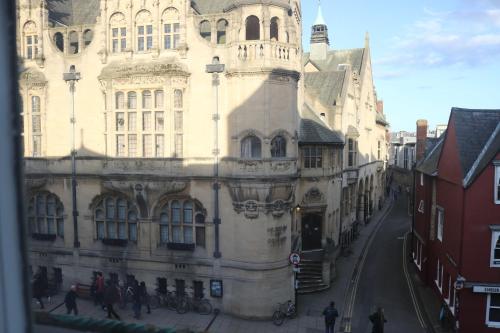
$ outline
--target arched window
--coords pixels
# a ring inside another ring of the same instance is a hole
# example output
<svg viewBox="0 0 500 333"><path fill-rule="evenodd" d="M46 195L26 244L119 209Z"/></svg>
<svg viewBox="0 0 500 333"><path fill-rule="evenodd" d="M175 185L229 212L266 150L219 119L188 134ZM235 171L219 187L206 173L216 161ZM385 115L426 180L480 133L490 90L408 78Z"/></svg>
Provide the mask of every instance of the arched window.
<svg viewBox="0 0 500 333"><path fill-rule="evenodd" d="M179 13L177 9L173 7L169 7L164 11L162 15L163 25L163 44L164 49L174 49L178 48L180 40L180 20Z"/></svg>
<svg viewBox="0 0 500 333"><path fill-rule="evenodd" d="M279 135L278 135L271 140L271 155L273 158L286 157L286 140L283 136Z"/></svg>
<svg viewBox="0 0 500 333"><path fill-rule="evenodd" d="M158 109L162 109L164 105L164 95L163 90L156 90L155 93L155 108Z"/></svg>
<svg viewBox="0 0 500 333"><path fill-rule="evenodd" d="M145 109L151 109L152 107L152 96L151 91L147 90L146 90L142 92L142 108Z"/></svg>
<svg viewBox="0 0 500 333"><path fill-rule="evenodd" d="M148 10L141 10L136 16L136 23L137 45L137 51L150 51L153 47L153 28L151 14Z"/></svg>
<svg viewBox="0 0 500 333"><path fill-rule="evenodd" d="M165 202L161 206L158 213L159 233L159 243L164 244L173 243L194 244L205 247L205 213L200 204L196 204L191 200L184 200L176 199L171 201Z"/></svg>
<svg viewBox="0 0 500 333"><path fill-rule="evenodd" d="M127 92L127 108L130 109L136 109L137 105L137 96L136 92L131 91L133 92Z"/></svg>
<svg viewBox="0 0 500 333"><path fill-rule="evenodd" d="M256 18L258 17L252 15L252 16L247 17L246 22L246 40L259 40L260 38L260 23L259 18Z"/></svg>
<svg viewBox="0 0 500 333"><path fill-rule="evenodd" d="M33 59L37 57L38 53L38 40L37 29L36 25L33 21L29 21L24 25L23 30L25 37L25 55L27 59Z"/></svg>
<svg viewBox="0 0 500 333"><path fill-rule="evenodd" d="M241 140L241 157L244 158L261 158L261 140L257 137L254 135L250 135Z"/></svg>
<svg viewBox="0 0 500 333"><path fill-rule="evenodd" d="M211 26L209 21L205 20L200 23L200 36L206 40L206 41L211 42Z"/></svg>
<svg viewBox="0 0 500 333"><path fill-rule="evenodd" d="M183 108L183 95L182 90L178 89L177 88L174 92L174 108Z"/></svg>
<svg viewBox="0 0 500 333"><path fill-rule="evenodd" d="M79 37L77 32L75 31L71 31L69 34L69 53L72 54L77 54L79 51Z"/></svg>
<svg viewBox="0 0 500 333"><path fill-rule="evenodd" d="M83 39L84 47L87 47L92 42L93 36L93 31L90 29L86 29L83 34Z"/></svg>
<svg viewBox="0 0 500 333"><path fill-rule="evenodd" d="M270 39L273 40L273 39L277 41L279 40L279 20L277 17L273 17L271 20L270 25Z"/></svg>
<svg viewBox="0 0 500 333"><path fill-rule="evenodd" d="M113 14L110 18L111 32L111 49L112 53L116 53L125 51L127 46L127 29L126 27L127 23L123 14L118 12Z"/></svg>
<svg viewBox="0 0 500 333"><path fill-rule="evenodd" d="M227 20L223 19L222 19L217 22L217 44L226 44L226 33L228 24Z"/></svg>
<svg viewBox="0 0 500 333"><path fill-rule="evenodd" d="M53 37L54 42L57 48L62 52L64 52L64 37L62 33L60 32L56 32Z"/></svg>
<svg viewBox="0 0 500 333"><path fill-rule="evenodd" d="M94 220L96 224L96 238L100 240L105 239L121 239L133 241L137 241L137 209L131 202L122 197L110 196L106 196L105 198L101 199L94 209Z"/></svg>
<svg viewBox="0 0 500 333"><path fill-rule="evenodd" d="M124 93L122 92L117 92L115 95L115 108L118 109L123 109L125 108L124 97Z"/></svg>
<svg viewBox="0 0 500 333"><path fill-rule="evenodd" d="M64 237L64 208L60 200L56 195L46 192L38 193L31 197L28 207L28 218L30 230L34 234L56 235L60 237Z"/></svg>

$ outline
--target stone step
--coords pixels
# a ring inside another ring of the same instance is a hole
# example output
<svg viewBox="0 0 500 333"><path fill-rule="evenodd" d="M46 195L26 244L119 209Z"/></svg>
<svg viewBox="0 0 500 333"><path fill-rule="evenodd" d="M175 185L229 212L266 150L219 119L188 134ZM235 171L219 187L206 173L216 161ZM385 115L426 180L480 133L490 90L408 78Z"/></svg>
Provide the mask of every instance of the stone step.
<svg viewBox="0 0 500 333"><path fill-rule="evenodd" d="M318 292L326 290L330 287L329 286L325 284L321 284L319 285L309 286L301 288L299 284L299 289L296 291L300 294L306 294Z"/></svg>

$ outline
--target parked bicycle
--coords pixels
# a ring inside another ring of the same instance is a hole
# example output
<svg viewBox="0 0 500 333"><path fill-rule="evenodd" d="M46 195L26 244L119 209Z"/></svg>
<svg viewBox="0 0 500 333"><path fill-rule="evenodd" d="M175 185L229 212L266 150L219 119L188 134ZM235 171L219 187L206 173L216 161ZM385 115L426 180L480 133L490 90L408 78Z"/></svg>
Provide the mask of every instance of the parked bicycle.
<svg viewBox="0 0 500 333"><path fill-rule="evenodd" d="M212 311L212 305L207 299L191 297L184 295L183 297L179 298L178 303L176 309L177 313L182 314L186 313L186 312L191 310L203 315L209 315Z"/></svg>
<svg viewBox="0 0 500 333"><path fill-rule="evenodd" d="M119 308L121 309L125 309L127 305L127 303L132 303L133 301L134 295L134 291L132 286L128 285L129 286L120 287L120 299Z"/></svg>
<svg viewBox="0 0 500 333"><path fill-rule="evenodd" d="M278 303L277 308L277 309L273 314L272 319L274 324L278 326L282 325L286 317L287 318L291 318L289 319L295 318L297 314L295 304L290 300L286 301L288 302L282 303Z"/></svg>
<svg viewBox="0 0 500 333"><path fill-rule="evenodd" d="M156 289L156 294L150 297L150 305L152 309L155 309L159 307L165 307L168 309L172 310L176 310L179 300L179 299L175 294L175 293L167 291L168 292L162 292L158 289Z"/></svg>

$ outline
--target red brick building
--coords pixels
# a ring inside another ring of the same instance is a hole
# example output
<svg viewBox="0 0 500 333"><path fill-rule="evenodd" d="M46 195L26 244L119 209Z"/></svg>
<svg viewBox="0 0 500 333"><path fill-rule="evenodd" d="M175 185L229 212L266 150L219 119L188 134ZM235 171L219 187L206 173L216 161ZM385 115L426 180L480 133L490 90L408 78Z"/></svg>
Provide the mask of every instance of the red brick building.
<svg viewBox="0 0 500 333"><path fill-rule="evenodd" d="M421 147L416 150L425 152L415 169L415 205L412 249L415 264L423 281L434 289L437 295L446 305L448 314L453 317L460 332L480 333L485 332L500 332L500 110L473 110L452 108L447 130L437 142L430 147ZM422 145L426 145L425 139L416 139ZM416 133L427 133L421 127ZM422 121L416 125L427 126Z"/></svg>

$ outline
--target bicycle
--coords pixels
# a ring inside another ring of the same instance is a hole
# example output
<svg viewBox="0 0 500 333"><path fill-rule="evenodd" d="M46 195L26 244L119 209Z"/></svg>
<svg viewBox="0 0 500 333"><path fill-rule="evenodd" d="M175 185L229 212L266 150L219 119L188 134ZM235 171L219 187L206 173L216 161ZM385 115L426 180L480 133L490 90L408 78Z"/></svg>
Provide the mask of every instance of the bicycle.
<svg viewBox="0 0 500 333"><path fill-rule="evenodd" d="M286 301L288 302L282 303L278 303L277 308L277 309L273 314L272 318L273 322L276 326L278 326L282 325L284 321L287 317L291 319L296 317L297 314L295 304L290 300Z"/></svg>
<svg viewBox="0 0 500 333"><path fill-rule="evenodd" d="M156 295L151 296L150 301L150 305L152 309L156 309L161 306L165 307L168 309L172 310L176 310L178 302L178 299L173 292L162 292L157 289L156 290Z"/></svg>
<svg viewBox="0 0 500 333"><path fill-rule="evenodd" d="M212 311L212 307L211 303L207 299L191 297L184 295L183 297L179 298L176 310L178 314L185 314L187 311L192 310L202 315L209 315Z"/></svg>

